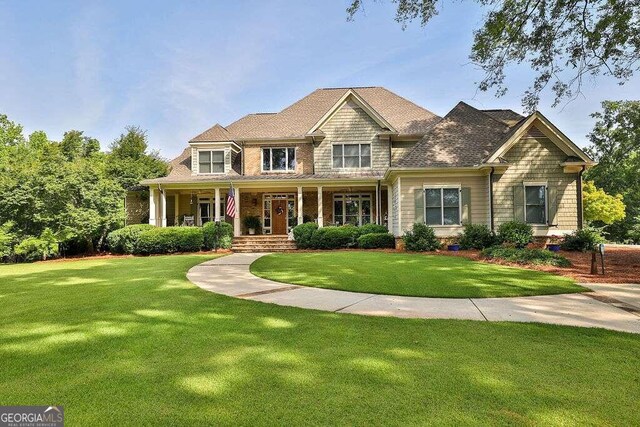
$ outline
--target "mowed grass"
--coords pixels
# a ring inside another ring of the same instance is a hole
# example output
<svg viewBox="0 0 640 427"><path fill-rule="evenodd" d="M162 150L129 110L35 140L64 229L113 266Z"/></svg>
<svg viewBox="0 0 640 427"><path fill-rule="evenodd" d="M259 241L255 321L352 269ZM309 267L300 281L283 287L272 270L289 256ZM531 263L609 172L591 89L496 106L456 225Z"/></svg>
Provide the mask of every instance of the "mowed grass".
<svg viewBox="0 0 640 427"><path fill-rule="evenodd" d="M459 298L482 297L508 297L583 292L587 290L575 283L572 279L543 272L472 261L461 257L400 253L361 251L336 251L330 252L273 254L258 259L250 267L252 274L279 282L358 292L410 296Z"/></svg>
<svg viewBox="0 0 640 427"><path fill-rule="evenodd" d="M185 279L185 271L208 257L191 255L39 263L0 267L0 405L64 405L68 425L470 425L639 425L640 417L637 405L640 388L640 338L636 335L600 330L533 324L383 318L330 313L276 306L216 295L195 287Z"/></svg>

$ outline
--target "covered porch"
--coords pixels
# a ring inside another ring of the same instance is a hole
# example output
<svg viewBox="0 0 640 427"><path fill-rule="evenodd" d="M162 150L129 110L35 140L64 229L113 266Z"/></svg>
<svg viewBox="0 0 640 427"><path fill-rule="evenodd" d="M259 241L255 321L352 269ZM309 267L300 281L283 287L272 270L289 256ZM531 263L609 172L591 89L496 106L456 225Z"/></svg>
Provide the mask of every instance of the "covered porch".
<svg viewBox="0 0 640 427"><path fill-rule="evenodd" d="M248 235L249 231L244 224L246 217L258 217L260 225L255 234L272 235L287 235L295 225L305 222L315 222L320 226L351 224L356 225L371 223L387 225L389 216L388 203L389 193L387 187L379 182L363 183L310 185L306 183L299 185L279 185L265 186L239 182L234 183L236 214L233 218L226 215L229 184L222 186L215 185L181 188L177 186L151 186L149 194L149 223L160 227L188 225L200 226L210 221L226 221L234 226L234 236Z"/></svg>

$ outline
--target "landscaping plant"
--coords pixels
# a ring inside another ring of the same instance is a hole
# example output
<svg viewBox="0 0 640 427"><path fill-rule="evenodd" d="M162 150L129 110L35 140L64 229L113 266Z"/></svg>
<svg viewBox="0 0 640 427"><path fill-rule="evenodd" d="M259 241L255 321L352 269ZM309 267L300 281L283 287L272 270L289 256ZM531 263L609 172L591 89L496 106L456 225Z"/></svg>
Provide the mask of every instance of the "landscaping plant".
<svg viewBox="0 0 640 427"><path fill-rule="evenodd" d="M321 228L314 232L311 238L311 247L315 249L336 249L352 247L356 245L356 239L358 232L357 226L329 226Z"/></svg>
<svg viewBox="0 0 640 427"><path fill-rule="evenodd" d="M506 222L500 225L498 229L498 237L501 242L513 245L517 248L523 248L533 241L533 231L532 226L523 222L514 220Z"/></svg>
<svg viewBox="0 0 640 427"><path fill-rule="evenodd" d="M233 238L233 226L226 222L222 221L220 222L208 222L204 224L202 228L203 234L203 241L204 249L208 250L227 249L231 249Z"/></svg>
<svg viewBox="0 0 640 427"><path fill-rule="evenodd" d="M593 227L587 227L576 231L566 236L562 245L562 250L587 252L596 250L598 245L605 242L605 240L601 233L600 229Z"/></svg>
<svg viewBox="0 0 640 427"><path fill-rule="evenodd" d="M441 243L435 235L434 229L423 223L414 223L412 229L404 234L403 238L406 250L411 251L434 251L441 248Z"/></svg>
<svg viewBox="0 0 640 427"><path fill-rule="evenodd" d="M521 249L506 247L494 246L483 250L480 255L489 259L499 259L520 264L549 265L560 267L567 267L571 266L571 262L566 258L551 251L539 249Z"/></svg>
<svg viewBox="0 0 640 427"><path fill-rule="evenodd" d="M382 225L371 223L367 223L369 224L364 224L358 228L359 236L360 236L372 233L388 233L388 228Z"/></svg>
<svg viewBox="0 0 640 427"><path fill-rule="evenodd" d="M298 225L293 228L293 234L296 245L298 249L307 249L312 247L312 238L314 234L318 229L318 225L314 222L305 222L305 223Z"/></svg>
<svg viewBox="0 0 640 427"><path fill-rule="evenodd" d="M144 255L183 252L192 252L199 251L202 247L204 243L203 230L199 227L157 227L141 233L135 246L135 253Z"/></svg>
<svg viewBox="0 0 640 427"><path fill-rule="evenodd" d="M497 243L496 235L489 228L489 227L483 224L471 224L469 223L464 225L463 233L460 234L458 241L462 249L482 249L493 246Z"/></svg>
<svg viewBox="0 0 640 427"><path fill-rule="evenodd" d="M364 249L389 248L395 248L395 238L392 234L384 232L386 233L369 233L361 235L357 240L359 248Z"/></svg>
<svg viewBox="0 0 640 427"><path fill-rule="evenodd" d="M107 244L109 249L112 253L123 254L131 254L135 253L135 249L139 236L144 232L154 228L154 226L149 224L134 224L115 230L108 234L107 239Z"/></svg>

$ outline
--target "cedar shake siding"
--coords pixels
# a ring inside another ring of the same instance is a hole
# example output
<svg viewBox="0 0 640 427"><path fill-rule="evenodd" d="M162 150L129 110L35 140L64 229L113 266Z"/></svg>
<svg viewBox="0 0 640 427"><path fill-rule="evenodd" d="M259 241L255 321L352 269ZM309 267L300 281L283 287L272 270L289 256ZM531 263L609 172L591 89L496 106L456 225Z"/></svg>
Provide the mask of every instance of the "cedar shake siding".
<svg viewBox="0 0 640 427"><path fill-rule="evenodd" d="M534 128L505 154L504 158L510 165L503 174L494 176L494 215L496 228L502 223L514 219L514 186L521 186L525 182L546 183L549 189L547 205L550 206L555 203L557 207L556 215L549 222L557 227L536 227L539 234L548 231L552 235L555 229L559 232L578 229L577 212L577 173L564 173L562 164L567 159L567 155L539 131Z"/></svg>
<svg viewBox="0 0 640 427"><path fill-rule="evenodd" d="M400 214L401 234L411 229L416 220L416 207L420 211L419 215L423 216L423 201L421 206L416 206L416 197L423 197L423 187L451 187L458 186L462 189L468 188L470 199L470 215L469 222L476 224L482 224L489 225L488 188L488 174L454 176L456 175L420 177L401 177L401 197ZM437 236L451 236L462 232L462 225L456 226L433 226Z"/></svg>
<svg viewBox="0 0 640 427"><path fill-rule="evenodd" d="M389 142L381 140L376 135L383 130L363 109L353 102L347 101L320 129L326 136L319 145L315 147L314 154L315 172L332 172L351 171L355 169L332 169L332 144L337 143L371 143L371 168L365 169L383 170L389 167Z"/></svg>

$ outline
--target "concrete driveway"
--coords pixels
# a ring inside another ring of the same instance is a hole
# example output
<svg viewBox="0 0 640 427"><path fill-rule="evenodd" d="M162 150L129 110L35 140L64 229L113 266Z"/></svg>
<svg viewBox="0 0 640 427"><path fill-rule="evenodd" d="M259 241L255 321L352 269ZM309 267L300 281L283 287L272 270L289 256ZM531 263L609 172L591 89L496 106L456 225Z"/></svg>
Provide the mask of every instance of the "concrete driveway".
<svg viewBox="0 0 640 427"><path fill-rule="evenodd" d="M589 293L503 298L435 298L396 296L350 292L285 284L260 278L250 273L249 265L265 253L238 253L205 262L190 269L186 276L191 282L208 291L229 296L279 305L334 312L376 316L386 316L410 318L449 319L466 319L484 321L538 322L586 327L597 327L640 334L640 285L581 284L595 291Z"/></svg>

